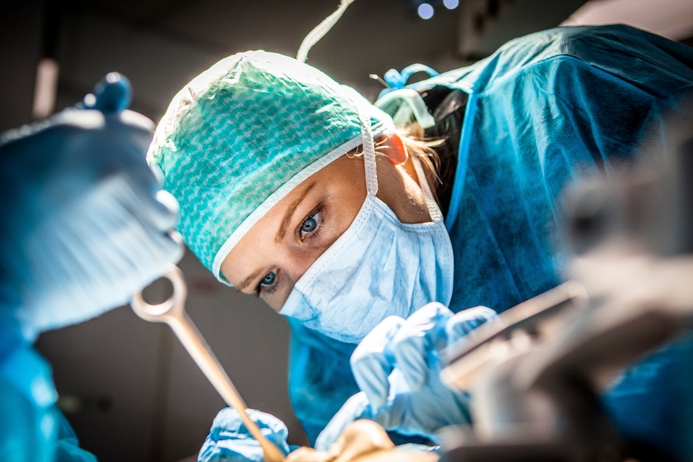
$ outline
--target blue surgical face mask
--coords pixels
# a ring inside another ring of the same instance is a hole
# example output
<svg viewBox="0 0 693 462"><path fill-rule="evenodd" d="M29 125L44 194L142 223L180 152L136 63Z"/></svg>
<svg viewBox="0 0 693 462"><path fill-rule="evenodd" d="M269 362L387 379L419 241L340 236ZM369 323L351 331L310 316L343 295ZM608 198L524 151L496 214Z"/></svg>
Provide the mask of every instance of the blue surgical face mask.
<svg viewBox="0 0 693 462"><path fill-rule="evenodd" d="M364 129L364 156L368 194L359 212L351 225L333 245L319 257L297 282L279 314L297 318L310 328L343 342L358 343L382 320L393 315L405 318L429 302L438 301L448 306L452 295L453 275L453 255L451 243L440 212L432 196L418 159L413 158L419 180L425 196L432 222L419 224L403 224L386 204L376 197L377 181L373 144L369 124ZM366 125L369 121L363 116L361 125Z"/></svg>

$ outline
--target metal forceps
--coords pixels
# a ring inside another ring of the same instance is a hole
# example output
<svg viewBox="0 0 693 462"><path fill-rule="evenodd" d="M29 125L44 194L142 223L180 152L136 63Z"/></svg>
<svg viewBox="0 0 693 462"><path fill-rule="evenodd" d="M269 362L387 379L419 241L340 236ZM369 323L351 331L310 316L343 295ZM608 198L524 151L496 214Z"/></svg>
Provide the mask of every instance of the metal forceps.
<svg viewBox="0 0 693 462"><path fill-rule="evenodd" d="M265 462L281 462L284 458L283 453L261 433L256 423L251 420L246 412L246 405L242 399L231 381L194 324L187 314L184 308L187 292L187 288L182 273L176 265L170 265L162 277L169 279L173 286L173 295L162 304L152 305L144 301L141 291L135 294L131 302L134 312L141 318L150 322L161 322L169 325L190 355L227 404L235 409L239 413L244 425L259 443L263 450Z"/></svg>

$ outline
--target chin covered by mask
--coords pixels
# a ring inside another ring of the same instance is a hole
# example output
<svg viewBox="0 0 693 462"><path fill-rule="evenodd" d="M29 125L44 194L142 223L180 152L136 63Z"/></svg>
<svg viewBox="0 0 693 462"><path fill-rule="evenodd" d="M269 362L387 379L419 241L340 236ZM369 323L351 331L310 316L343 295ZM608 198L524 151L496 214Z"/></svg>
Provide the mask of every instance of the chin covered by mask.
<svg viewBox="0 0 693 462"><path fill-rule="evenodd" d="M430 302L437 301L446 305L450 303L453 281L453 255L451 243L440 212L432 196L418 159L413 159L428 207L432 222L417 224L403 224L389 207L375 196L378 188L375 158L369 120L362 116L366 178L368 194L358 214L348 229L326 252L317 259L296 284L279 313L300 320L304 325L332 338L349 343L357 343L385 318L393 315L406 319L410 314Z"/></svg>

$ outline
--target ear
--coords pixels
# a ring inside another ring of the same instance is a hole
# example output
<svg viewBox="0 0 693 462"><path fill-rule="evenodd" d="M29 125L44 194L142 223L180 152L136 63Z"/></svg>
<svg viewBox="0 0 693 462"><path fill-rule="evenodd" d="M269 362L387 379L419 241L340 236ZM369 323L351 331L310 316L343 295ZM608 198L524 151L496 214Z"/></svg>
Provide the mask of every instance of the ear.
<svg viewBox="0 0 693 462"><path fill-rule="evenodd" d="M387 147L386 154L390 161L394 165L398 165L403 163L407 161L408 157L408 153L405 145L402 139L399 134L395 133L394 134L388 135L386 143Z"/></svg>

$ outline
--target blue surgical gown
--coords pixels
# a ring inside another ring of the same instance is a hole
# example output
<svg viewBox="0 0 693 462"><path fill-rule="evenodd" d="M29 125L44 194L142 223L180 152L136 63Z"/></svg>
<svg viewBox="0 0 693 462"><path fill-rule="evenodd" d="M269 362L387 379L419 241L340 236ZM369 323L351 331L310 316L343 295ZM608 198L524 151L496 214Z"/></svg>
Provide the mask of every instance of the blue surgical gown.
<svg viewBox="0 0 693 462"><path fill-rule="evenodd" d="M2 290L2 283L0 280L0 459L4 462L96 462L96 458L90 453L79 448L79 443L75 434L68 423L55 405L58 396L54 386L50 364L34 349L32 344L23 335L8 296L8 292Z"/></svg>
<svg viewBox="0 0 693 462"><path fill-rule="evenodd" d="M455 255L455 284L450 308L456 312L481 304L502 311L556 286L562 279L565 266L558 215L560 194L565 184L583 175L600 175L609 179L619 174L620 166L633 166L641 159L645 141L663 132L667 114L689 116L693 106L685 101L693 89L693 48L630 27L617 26L557 28L513 40L485 59L471 66L452 71L410 86L418 90L440 86L461 90L469 95L463 122L460 137L456 173L446 221ZM618 386L605 396L605 404L621 431L629 437L680 453L680 435L674 435L677 422L668 418L690 387L680 386L680 380L670 387L660 374L683 374L692 351L684 341L674 348L674 354L664 351L640 365L626 372ZM332 340L289 319L293 334L290 357L290 394L295 411L312 442L345 400L358 390L349 368L349 358L355 346ZM646 148L649 155L660 156L666 153L662 135ZM649 405L656 396L656 407Z"/></svg>

